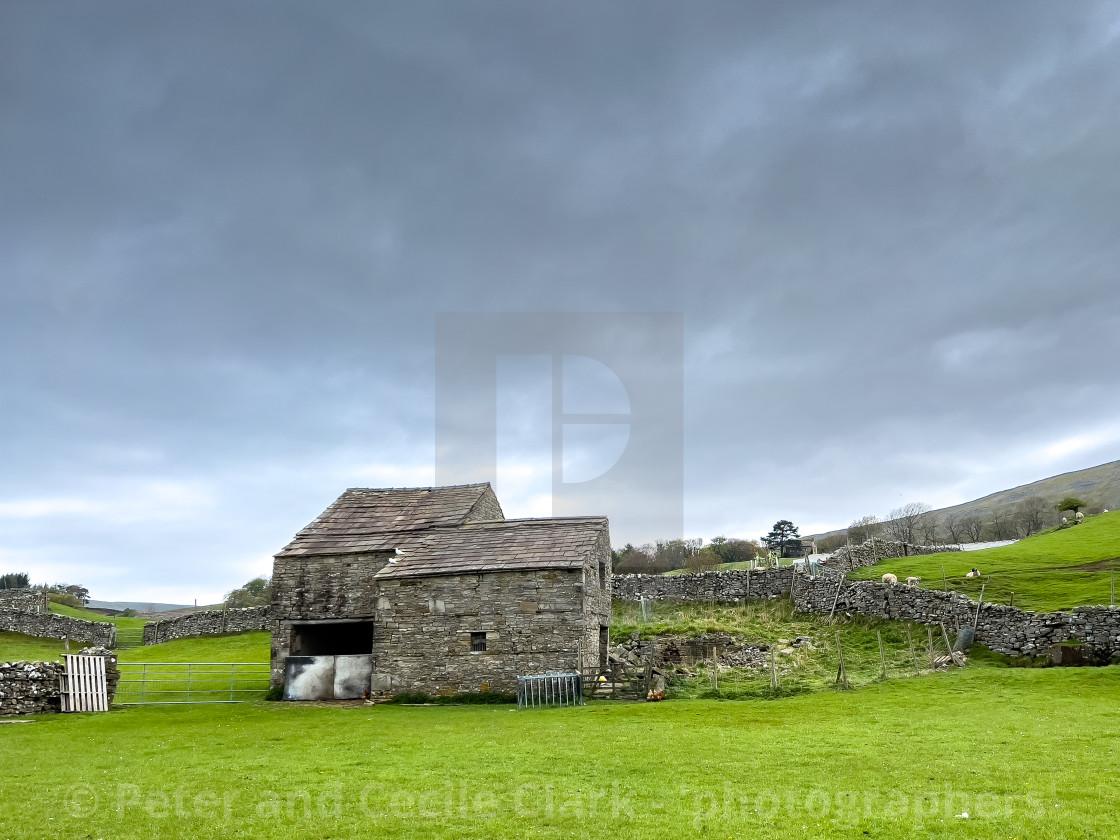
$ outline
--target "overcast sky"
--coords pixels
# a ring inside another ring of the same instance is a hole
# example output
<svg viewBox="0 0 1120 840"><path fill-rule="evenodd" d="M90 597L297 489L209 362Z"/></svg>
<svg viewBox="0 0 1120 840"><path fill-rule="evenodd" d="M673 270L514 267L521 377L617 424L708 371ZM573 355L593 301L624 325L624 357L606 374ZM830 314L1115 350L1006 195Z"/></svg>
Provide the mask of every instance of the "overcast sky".
<svg viewBox="0 0 1120 840"><path fill-rule="evenodd" d="M0 16L0 571L28 571L36 581L84 582L96 598L208 603L271 565L270 557L347 486L427 485L433 481L435 313L440 312L681 312L684 320L685 534L758 536L780 517L810 533L917 499L939 506L1120 457L1120 2L577 3L85 2L3 0ZM513 485L502 496L509 516L540 511ZM604 513L623 523L631 497L621 495ZM615 544L672 536L614 531Z"/></svg>

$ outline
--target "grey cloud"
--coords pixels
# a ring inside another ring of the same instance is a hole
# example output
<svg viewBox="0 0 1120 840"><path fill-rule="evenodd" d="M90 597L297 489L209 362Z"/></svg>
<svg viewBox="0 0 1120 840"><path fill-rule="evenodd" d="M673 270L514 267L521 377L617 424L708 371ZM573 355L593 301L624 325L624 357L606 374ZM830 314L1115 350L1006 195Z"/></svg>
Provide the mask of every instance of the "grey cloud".
<svg viewBox="0 0 1120 840"><path fill-rule="evenodd" d="M1077 424L1105 426L1120 408L1116 378L1120 186L1117 46L1120 3L591 4L104 3L92 6L10 2L0 8L0 373L4 403L0 503L102 497L127 505L159 482L198 490L210 503L182 506L183 520L120 521L70 512L22 518L0 512L0 564L34 556L46 575L66 561L88 569L87 581L122 597L193 574L207 593L229 589L348 482L420 475L431 460L433 323L435 311L684 311L686 328L687 529L751 534L783 515L829 527L904 499L986 491L1114 455L1108 444L1051 461L1039 453ZM130 569L129 594L100 567Z"/></svg>

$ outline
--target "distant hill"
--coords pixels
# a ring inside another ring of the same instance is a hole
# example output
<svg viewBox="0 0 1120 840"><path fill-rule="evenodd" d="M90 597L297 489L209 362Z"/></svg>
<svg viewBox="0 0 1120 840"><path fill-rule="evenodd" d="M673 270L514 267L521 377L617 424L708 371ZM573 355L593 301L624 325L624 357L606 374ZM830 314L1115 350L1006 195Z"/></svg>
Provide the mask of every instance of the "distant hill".
<svg viewBox="0 0 1120 840"><path fill-rule="evenodd" d="M952 514L961 517L977 516L988 522L997 510L1013 507L1028 497L1038 495L1052 504L1070 495L1083 499L1092 509L1103 508L1110 510L1120 510L1120 461L1113 461L1102 465L1047 478L1028 484L997 492L972 501L933 511L940 519ZM813 536L819 538L845 533L846 529L842 528ZM1053 519L1045 523L1046 528L1058 523L1059 516L1056 512Z"/></svg>

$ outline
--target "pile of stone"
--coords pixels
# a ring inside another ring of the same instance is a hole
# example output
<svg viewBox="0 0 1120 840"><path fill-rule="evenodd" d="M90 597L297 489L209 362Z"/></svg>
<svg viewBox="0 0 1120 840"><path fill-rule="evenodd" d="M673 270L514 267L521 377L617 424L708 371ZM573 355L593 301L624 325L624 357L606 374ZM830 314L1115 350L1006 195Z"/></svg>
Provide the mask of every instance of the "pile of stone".
<svg viewBox="0 0 1120 840"><path fill-rule="evenodd" d="M769 662L770 646L764 643L753 643L740 636L723 633L708 633L687 637L676 635L660 635L641 642L635 632L629 640L611 649L607 660L622 667L637 670L649 667L651 654L654 672L663 674L674 667L690 673L693 666L714 661L721 667L748 668L762 668ZM798 647L808 641L808 637L799 637Z"/></svg>

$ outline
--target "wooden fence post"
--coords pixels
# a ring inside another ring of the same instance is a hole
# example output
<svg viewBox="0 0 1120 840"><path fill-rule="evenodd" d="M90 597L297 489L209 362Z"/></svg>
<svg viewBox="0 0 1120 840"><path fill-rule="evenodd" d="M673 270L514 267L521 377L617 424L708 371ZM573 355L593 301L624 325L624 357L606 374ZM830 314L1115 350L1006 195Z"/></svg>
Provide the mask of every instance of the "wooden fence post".
<svg viewBox="0 0 1120 840"><path fill-rule="evenodd" d="M837 589L829 615L830 621L834 616L835 611L844 580L844 574L842 573L838 584Z"/></svg>
<svg viewBox="0 0 1120 840"><path fill-rule="evenodd" d="M927 626L928 638L928 650L931 670L935 669L932 627Z"/></svg>
<svg viewBox="0 0 1120 840"><path fill-rule="evenodd" d="M953 654L953 649L943 622L940 625L943 633L943 637L946 644L949 660L952 664L956 665L958 664Z"/></svg>
<svg viewBox="0 0 1120 840"><path fill-rule="evenodd" d="M887 678L887 674L884 649L881 630L877 630L877 635L881 661L881 679L886 680Z"/></svg>
<svg viewBox="0 0 1120 840"><path fill-rule="evenodd" d="M983 601L984 592L986 585L986 581L983 581L975 613L973 626L974 634L978 623L978 617Z"/></svg>
<svg viewBox="0 0 1120 840"><path fill-rule="evenodd" d="M842 690L847 690L851 688L847 677L840 636L840 632L836 631L836 642L838 654L838 670L836 682Z"/></svg>
<svg viewBox="0 0 1120 840"><path fill-rule="evenodd" d="M906 632L910 653L915 669L916 675L920 676L920 669L916 655L915 648L910 628L906 627Z"/></svg>

